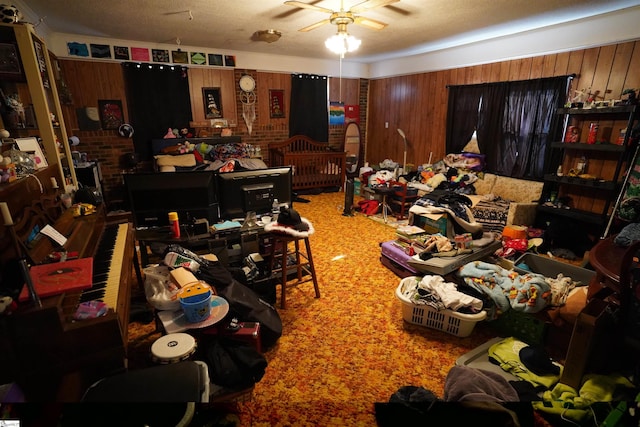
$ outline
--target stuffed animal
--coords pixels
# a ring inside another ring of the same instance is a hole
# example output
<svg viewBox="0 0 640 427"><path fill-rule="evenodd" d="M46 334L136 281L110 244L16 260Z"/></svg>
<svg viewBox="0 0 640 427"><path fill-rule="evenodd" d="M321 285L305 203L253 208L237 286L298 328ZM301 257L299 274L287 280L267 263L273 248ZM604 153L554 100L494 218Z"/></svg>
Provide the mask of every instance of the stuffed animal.
<svg viewBox="0 0 640 427"><path fill-rule="evenodd" d="M168 130L164 137L162 138L167 139L175 138L177 137L173 132L172 128L168 128Z"/></svg>

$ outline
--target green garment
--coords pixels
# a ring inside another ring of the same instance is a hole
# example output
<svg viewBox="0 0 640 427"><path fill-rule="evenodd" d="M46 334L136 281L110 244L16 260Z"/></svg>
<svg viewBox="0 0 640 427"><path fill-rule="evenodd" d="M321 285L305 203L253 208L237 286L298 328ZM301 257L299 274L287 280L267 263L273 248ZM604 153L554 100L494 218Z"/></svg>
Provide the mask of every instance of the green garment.
<svg viewBox="0 0 640 427"><path fill-rule="evenodd" d="M521 361L519 355L521 349L529 345L513 337L509 337L502 340L490 347L488 353L489 357L497 362L502 369L517 377L530 382L535 386L544 386L547 390L554 386L559 381L560 375L550 375L540 376L530 371ZM558 365L562 373L562 366Z"/></svg>
<svg viewBox="0 0 640 427"><path fill-rule="evenodd" d="M551 414L557 415L579 423L586 420L587 416L591 416L590 406L594 403L599 402L612 402L615 390L619 387L634 388L633 384L626 378L620 375L599 375L591 374L583 376L583 382L579 392L567 385L559 383L551 390L545 391L542 397L542 401L532 403L534 409Z"/></svg>

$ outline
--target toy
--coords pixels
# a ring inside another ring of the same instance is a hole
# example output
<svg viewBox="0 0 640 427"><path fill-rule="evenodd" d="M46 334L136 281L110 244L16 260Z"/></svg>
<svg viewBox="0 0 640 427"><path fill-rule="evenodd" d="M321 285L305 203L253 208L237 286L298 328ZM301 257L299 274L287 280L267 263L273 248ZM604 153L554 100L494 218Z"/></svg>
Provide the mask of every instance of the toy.
<svg viewBox="0 0 640 427"><path fill-rule="evenodd" d="M166 139L177 138L177 137L173 132L172 128L168 128L168 130L164 137L162 138Z"/></svg>
<svg viewBox="0 0 640 427"><path fill-rule="evenodd" d="M15 5L0 4L0 21L7 24L12 23L17 23L21 21L23 17L21 12L20 12Z"/></svg>

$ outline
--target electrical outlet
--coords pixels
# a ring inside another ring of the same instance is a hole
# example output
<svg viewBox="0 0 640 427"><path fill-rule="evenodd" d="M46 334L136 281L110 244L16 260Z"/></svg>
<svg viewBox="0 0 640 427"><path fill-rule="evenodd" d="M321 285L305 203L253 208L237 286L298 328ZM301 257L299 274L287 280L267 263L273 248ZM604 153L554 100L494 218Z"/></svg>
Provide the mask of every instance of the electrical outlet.
<svg viewBox="0 0 640 427"><path fill-rule="evenodd" d="M389 128L389 122L385 122L385 128Z"/></svg>

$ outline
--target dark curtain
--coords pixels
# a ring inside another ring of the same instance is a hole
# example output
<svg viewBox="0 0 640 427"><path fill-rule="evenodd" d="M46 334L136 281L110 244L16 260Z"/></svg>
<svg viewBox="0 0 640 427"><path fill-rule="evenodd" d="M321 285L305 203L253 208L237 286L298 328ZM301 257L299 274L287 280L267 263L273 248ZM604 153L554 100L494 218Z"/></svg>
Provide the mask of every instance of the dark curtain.
<svg viewBox="0 0 640 427"><path fill-rule="evenodd" d="M502 148L501 144L492 143L492 141L500 141L502 134L502 119L505 105L504 101L507 91L507 85L499 84L501 85L492 85L484 87L481 106L479 114L477 135L478 145L481 153L484 153L487 159L500 159L502 155Z"/></svg>
<svg viewBox="0 0 640 427"><path fill-rule="evenodd" d="M545 161L551 150L547 150L551 132L558 128L557 121L562 118L556 114L556 109L561 106L566 98L569 84L569 76L511 82L503 82L475 85L453 86L449 87L449 94L446 147L448 153L461 152L475 128L479 147L481 153L485 155L486 171L506 176L518 177L543 178Z"/></svg>
<svg viewBox="0 0 640 427"><path fill-rule="evenodd" d="M447 115L447 126L446 147L447 153L459 153L469 141L473 133L473 131L477 129L479 116L480 103L482 99L484 88L479 86L474 87L456 86L449 87L448 112L455 112Z"/></svg>
<svg viewBox="0 0 640 427"><path fill-rule="evenodd" d="M289 136L300 135L305 135L317 141L324 142L328 142L328 129L329 125L328 104L328 96L327 77L314 75L302 74L293 74L291 82L290 115L289 124Z"/></svg>
<svg viewBox="0 0 640 427"><path fill-rule="evenodd" d="M133 140L135 151L141 160L148 160L152 158L151 145L151 139L161 139L167 132L169 128L188 128L192 117L187 67L150 64L123 63L123 67L130 121L134 129Z"/></svg>
<svg viewBox="0 0 640 427"><path fill-rule="evenodd" d="M557 118L556 110L563 104L566 99L568 79L565 77L509 83L509 92L504 112L503 125L504 134L502 144L505 149L503 153L503 162L496 168L496 173L507 176L520 177L525 176L539 178L544 177L544 167L545 155L549 141L549 133L554 129L551 125Z"/></svg>

